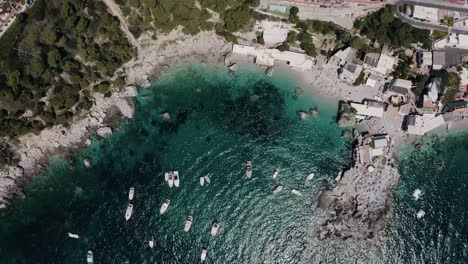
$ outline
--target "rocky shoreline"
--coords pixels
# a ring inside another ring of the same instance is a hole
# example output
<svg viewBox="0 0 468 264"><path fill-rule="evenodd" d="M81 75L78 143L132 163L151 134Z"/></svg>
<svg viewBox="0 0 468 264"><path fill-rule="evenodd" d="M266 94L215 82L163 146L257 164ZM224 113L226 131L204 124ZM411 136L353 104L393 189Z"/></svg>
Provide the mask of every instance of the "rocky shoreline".
<svg viewBox="0 0 468 264"><path fill-rule="evenodd" d="M152 81L156 80L165 71L177 64L192 62L208 63L217 65L223 63L225 54L231 49L230 44L213 32L203 32L195 36L187 36L178 31L174 31L160 37L155 41L148 36L143 36L138 40L140 48L138 56L118 70L127 77L126 89L120 92L115 92L109 97L95 93L93 106L87 114L83 116L76 117L69 127L57 126L42 131L37 135L30 133L22 136L14 140L13 149L18 157L19 161L17 165L7 167L0 171L0 208L5 208L14 197L25 197L24 188L41 170L46 169L49 158L54 155L60 155L69 156L90 144L90 138L95 135L106 137L112 133L107 124L108 118L116 113L123 118L132 118L135 111L135 106L132 98L138 95L137 87L149 87Z"/></svg>

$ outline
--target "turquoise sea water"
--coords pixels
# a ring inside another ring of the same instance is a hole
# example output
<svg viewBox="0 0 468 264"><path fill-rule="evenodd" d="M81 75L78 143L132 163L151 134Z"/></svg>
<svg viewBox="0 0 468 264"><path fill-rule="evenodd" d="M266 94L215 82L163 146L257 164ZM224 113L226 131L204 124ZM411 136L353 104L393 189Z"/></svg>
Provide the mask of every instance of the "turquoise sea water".
<svg viewBox="0 0 468 264"><path fill-rule="evenodd" d="M317 189L334 177L339 169L348 165L348 150L340 135L341 131L332 121L337 107L305 93L294 100L295 81L286 76L265 77L261 69L246 69L229 78L226 71L194 65L170 72L153 85L152 91L144 91L151 99L137 98L137 113L134 119L125 124L107 141L96 141L73 159L73 170L62 158L52 159L48 170L40 175L27 189L27 198L17 202L2 216L1 255L11 259L25 257L17 263L83 263L86 251L90 248L94 251L96 263L123 263L126 259L131 263L197 263L202 247L208 247L208 263L297 263L314 259L310 242L316 227L317 209L313 205ZM169 188L164 180L164 171L179 170L181 181L180 188ZM128 202L127 191L131 186L135 187L134 214L128 222L123 219ZM302 121L295 112L300 109L309 110L313 105L318 105L319 116ZM213 219L219 219L221 227L218 236L213 238L209 233ZM193 215L194 223L189 233L182 232L187 215ZM253 162L253 177L246 180L244 165L248 160ZM172 199L166 215L159 216L159 208L165 199ZM88 156L94 161L91 169L82 168L81 159ZM199 176L210 175L211 183L203 187L199 186ZM68 239L66 232L76 233L88 241ZM272 188L281 184L286 189L281 193L273 195ZM155 249L149 250L147 241L153 235L156 241ZM170 122L163 121L160 115L167 110L172 118ZM305 178L313 170L317 175L312 182L306 183ZM273 181L272 176L275 167L282 168L279 177ZM301 198L290 193L293 187L305 194Z"/></svg>
<svg viewBox="0 0 468 264"><path fill-rule="evenodd" d="M106 140L98 140L68 161L58 157L52 158L48 168L28 186L26 199L17 200L8 209L0 211L0 263L85 263L86 250L92 249L97 263L198 263L202 246L208 249L207 263L438 263L463 263L466 253L467 228L465 218L468 201L465 190L468 144L466 137L450 139L449 144L408 155L402 160L402 185L397 189L395 217L388 230L388 249L381 254L356 252L349 242L325 243L314 240L315 233L324 220L324 214L315 206L317 189L330 185L338 170L349 165L349 145L340 136L341 130L333 121L337 106L306 92L295 100L294 88L300 84L290 77L276 73L273 78L265 77L261 68L243 68L233 77L228 77L226 71L206 66L193 65L174 69L142 93L151 98L136 98L137 110L135 118L115 127L115 134ZM164 171L179 170L181 181L180 188L169 188L164 179ZM126 222L124 216L128 201L128 189L133 186L135 191L133 216ZM297 117L296 110L307 110L314 105L318 107L319 115L304 121ZM439 153L446 167L440 171L429 165ZM426 193L420 201L413 202L410 195L416 186ZM253 164L253 176L249 180L244 177L244 164L250 160ZM211 223L216 219L221 222L217 237L210 236ZM193 225L189 233L182 231L187 215L193 215ZM159 216L159 208L165 199L172 201L164 216ZM85 169L80 162L85 156L93 160L93 168ZM201 187L198 178L209 174L211 183ZM426 211L426 218L416 220L415 213L420 207ZM277 185L284 185L283 193L273 194L272 190ZM67 238L67 232L77 233L82 237L78 240ZM316 173L314 180L306 184L305 178L312 171ZM171 122L164 121L160 114L167 111L171 116ZM272 176L275 166L282 169L276 181ZM155 249L149 249L147 240L155 238ZM302 192L302 197L291 194L292 187ZM443 189L441 183L451 183Z"/></svg>

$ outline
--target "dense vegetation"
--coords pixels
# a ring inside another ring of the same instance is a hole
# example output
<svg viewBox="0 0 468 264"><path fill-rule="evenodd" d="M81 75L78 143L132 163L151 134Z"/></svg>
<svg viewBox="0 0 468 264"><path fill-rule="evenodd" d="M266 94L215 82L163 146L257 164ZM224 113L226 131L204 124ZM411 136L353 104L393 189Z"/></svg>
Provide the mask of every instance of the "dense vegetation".
<svg viewBox="0 0 468 264"><path fill-rule="evenodd" d="M121 7L124 15L128 17L130 24L130 29L137 38L143 32L150 31L168 32L177 27L182 26L183 32L187 34L195 34L201 31L215 29L217 33L224 35L229 40L235 40L233 33L240 30L246 29L251 24L253 11L251 7L258 5L258 0L243 0L239 1L233 0L162 0L158 1L150 0L129 0L131 1L118 0L117 2ZM213 18L219 14L219 19Z"/></svg>
<svg viewBox="0 0 468 264"><path fill-rule="evenodd" d="M104 4L99 1L73 0L39 0L27 13L20 15L15 24L4 35L0 44L0 108L0 137L13 137L31 131L38 131L45 127L57 124L67 124L81 109L89 109L92 105L91 94L92 86L104 79L110 79L118 68L132 57L135 51L121 33L119 21L108 13Z"/></svg>
<svg viewBox="0 0 468 264"><path fill-rule="evenodd" d="M413 43L421 43L426 48L430 48L432 43L429 30L417 29L408 24L401 21L394 16L395 12L395 8L384 8L369 15L362 20L356 20L354 25L355 29L359 31L360 34L366 36L373 41L377 41L381 44L387 44L397 48L404 47L408 47Z"/></svg>

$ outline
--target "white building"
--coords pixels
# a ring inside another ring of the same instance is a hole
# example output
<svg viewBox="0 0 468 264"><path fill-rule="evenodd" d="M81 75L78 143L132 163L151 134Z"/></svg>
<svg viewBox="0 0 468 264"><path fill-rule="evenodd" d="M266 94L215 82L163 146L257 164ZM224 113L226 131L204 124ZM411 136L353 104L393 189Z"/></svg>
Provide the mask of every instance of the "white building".
<svg viewBox="0 0 468 264"><path fill-rule="evenodd" d="M457 48L464 49L468 49L468 35L462 34L458 34L450 33L446 37L435 42L434 41L433 47L436 48L452 47ZM463 21L458 21L454 23L454 27L467 28L468 28L468 24L467 20L461 20Z"/></svg>
<svg viewBox="0 0 468 264"><path fill-rule="evenodd" d="M364 119L368 117L375 117L382 118L384 113L386 109L386 104L384 103L377 102L373 101L365 100L361 103L351 102L350 105L352 108L356 110L356 119Z"/></svg>
<svg viewBox="0 0 468 264"><path fill-rule="evenodd" d="M353 84L357 80L363 69L362 66L354 63L346 63L346 64L343 68L341 73L339 76L339 78L343 80L349 82L347 83Z"/></svg>
<svg viewBox="0 0 468 264"><path fill-rule="evenodd" d="M407 131L409 134L418 135L424 135L430 131L444 124L444 120L442 115L431 114L427 113L429 114L423 114L422 116L418 115L408 116L408 126Z"/></svg>
<svg viewBox="0 0 468 264"><path fill-rule="evenodd" d="M439 22L439 9L435 8L426 7L417 5L414 5L414 7L413 18L417 19L424 20L436 23Z"/></svg>
<svg viewBox="0 0 468 264"><path fill-rule="evenodd" d="M255 57L255 63L260 65L269 66L274 66L276 60L282 61L286 63L291 67L304 70L308 70L312 69L313 63L313 59L305 54L288 51L280 51L277 49L257 48L257 47L233 44L233 53L238 54Z"/></svg>
<svg viewBox="0 0 468 264"><path fill-rule="evenodd" d="M333 55L330 59L328 63L337 66L342 66L346 64L347 62L351 62L354 57L356 54L356 50L355 50L350 47L345 48L347 49L341 50L340 50Z"/></svg>
<svg viewBox="0 0 468 264"><path fill-rule="evenodd" d="M287 38L288 33L292 30L292 24L282 22L278 22L265 20L261 20L260 22L256 21L255 29L263 32L263 38L265 42L265 45L270 46L277 46L284 42Z"/></svg>
<svg viewBox="0 0 468 264"><path fill-rule="evenodd" d="M367 85L373 88L377 87L379 83L380 79L378 76L372 73L368 76L368 77L366 81L366 85Z"/></svg>
<svg viewBox="0 0 468 264"><path fill-rule="evenodd" d="M381 54L376 67L375 67L374 71L384 76L387 76L393 69L393 67L396 63L397 65L397 58L388 55L381 53L383 54Z"/></svg>
<svg viewBox="0 0 468 264"><path fill-rule="evenodd" d="M434 104L438 99L439 89L441 82L440 78L434 78L429 84L427 87L428 91L428 99L432 101Z"/></svg>
<svg viewBox="0 0 468 264"><path fill-rule="evenodd" d="M427 52L423 52L422 61L422 62L421 66L426 67L431 67L433 63L432 58L432 52L428 51Z"/></svg>

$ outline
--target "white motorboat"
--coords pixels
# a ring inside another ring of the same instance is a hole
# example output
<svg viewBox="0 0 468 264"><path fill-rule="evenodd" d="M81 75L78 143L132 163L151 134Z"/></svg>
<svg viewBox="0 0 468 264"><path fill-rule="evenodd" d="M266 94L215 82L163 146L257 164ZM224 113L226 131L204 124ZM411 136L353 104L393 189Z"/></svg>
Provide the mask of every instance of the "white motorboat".
<svg viewBox="0 0 468 264"><path fill-rule="evenodd" d="M205 175L204 178L207 183L210 184L210 179L208 175Z"/></svg>
<svg viewBox="0 0 468 264"><path fill-rule="evenodd" d="M216 236L219 229L219 223L216 219L213 223L211 231L211 235L214 236Z"/></svg>
<svg viewBox="0 0 468 264"><path fill-rule="evenodd" d="M180 180L179 176L178 171L174 171L174 185L175 187L179 187L180 185Z"/></svg>
<svg viewBox="0 0 468 264"><path fill-rule="evenodd" d="M165 172L165 180L167 183L169 174L168 172Z"/></svg>
<svg viewBox="0 0 468 264"><path fill-rule="evenodd" d="M155 247L154 246L154 239L152 236L151 240L148 241L150 249L151 248Z"/></svg>
<svg viewBox="0 0 468 264"><path fill-rule="evenodd" d="M291 192L296 195L301 196L303 196L303 194L297 190L296 189L292 189Z"/></svg>
<svg viewBox="0 0 468 264"><path fill-rule="evenodd" d="M130 202L134 197L134 189L132 186L129 191L129 195L128 195Z"/></svg>
<svg viewBox="0 0 468 264"><path fill-rule="evenodd" d="M68 235L71 239L72 238L78 239L79 237L79 235L71 233L68 233Z"/></svg>
<svg viewBox="0 0 468 264"><path fill-rule="evenodd" d="M310 181L314 178L315 174L316 173L311 173L307 176L306 181Z"/></svg>
<svg viewBox="0 0 468 264"><path fill-rule="evenodd" d="M169 204L170 204L170 200L168 199L166 199L164 203L162 205L160 209L160 215L164 214L168 208Z"/></svg>
<svg viewBox="0 0 468 264"><path fill-rule="evenodd" d="M86 260L87 258L87 263L89 264L93 264L93 252L90 250L89 249L87 253L87 257Z"/></svg>
<svg viewBox="0 0 468 264"><path fill-rule="evenodd" d="M204 186L205 178L204 177L200 177L200 185L203 186Z"/></svg>
<svg viewBox="0 0 468 264"><path fill-rule="evenodd" d="M185 221L184 231L187 232L190 230L193 220L193 217L192 216L188 216L186 222Z"/></svg>
<svg viewBox="0 0 468 264"><path fill-rule="evenodd" d="M273 193L278 193L282 191L283 190L283 186L280 185L278 186L273 189Z"/></svg>
<svg viewBox="0 0 468 264"><path fill-rule="evenodd" d="M420 189L416 189L413 193L414 200L418 200L423 194L421 190Z"/></svg>
<svg viewBox="0 0 468 264"><path fill-rule="evenodd" d="M425 216L425 212L423 210L419 210L416 216L417 216L418 220L419 219Z"/></svg>
<svg viewBox="0 0 468 264"><path fill-rule="evenodd" d="M246 165L246 175L249 179L252 175L252 165L251 161L248 161Z"/></svg>
<svg viewBox="0 0 468 264"><path fill-rule="evenodd" d="M202 249L201 256L201 261L205 261L207 254L207 249L203 247Z"/></svg>
<svg viewBox="0 0 468 264"><path fill-rule="evenodd" d="M174 184L174 177L173 172L169 172L168 177L168 183L170 188L172 188Z"/></svg>
<svg viewBox="0 0 468 264"><path fill-rule="evenodd" d="M125 218L128 221L132 215L133 209L133 205L131 204L129 204L126 211Z"/></svg>
<svg viewBox="0 0 468 264"><path fill-rule="evenodd" d="M279 168L275 168L274 172L272 177L274 178L272 179L276 179L279 174L280 170Z"/></svg>

